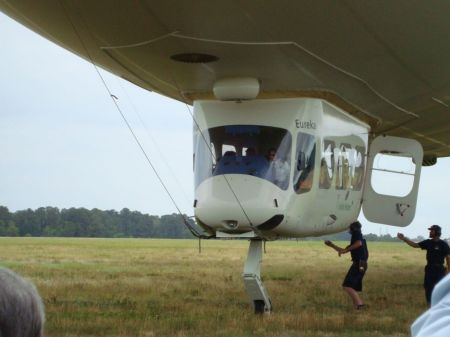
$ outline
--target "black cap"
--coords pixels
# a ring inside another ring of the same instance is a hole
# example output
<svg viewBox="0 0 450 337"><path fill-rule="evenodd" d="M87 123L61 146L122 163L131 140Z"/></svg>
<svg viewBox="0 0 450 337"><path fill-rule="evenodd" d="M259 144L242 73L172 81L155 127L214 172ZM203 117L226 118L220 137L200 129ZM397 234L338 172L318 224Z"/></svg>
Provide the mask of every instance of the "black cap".
<svg viewBox="0 0 450 337"><path fill-rule="evenodd" d="M441 227L437 225L433 225L427 229L430 230L434 230L438 232L441 232Z"/></svg>
<svg viewBox="0 0 450 337"><path fill-rule="evenodd" d="M351 231L360 231L362 227L361 223L358 221L356 221L349 225Z"/></svg>

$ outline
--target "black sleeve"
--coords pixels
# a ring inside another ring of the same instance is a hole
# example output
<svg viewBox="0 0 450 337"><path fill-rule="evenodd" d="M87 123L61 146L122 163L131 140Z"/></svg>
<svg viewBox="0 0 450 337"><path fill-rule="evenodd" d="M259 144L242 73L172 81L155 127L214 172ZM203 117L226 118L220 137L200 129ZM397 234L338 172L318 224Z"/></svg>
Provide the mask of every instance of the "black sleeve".
<svg viewBox="0 0 450 337"><path fill-rule="evenodd" d="M450 255L450 248L448 244L444 241L444 251L445 255Z"/></svg>
<svg viewBox="0 0 450 337"><path fill-rule="evenodd" d="M428 248L429 240L424 240L418 243L418 244L422 250L423 250Z"/></svg>
<svg viewBox="0 0 450 337"><path fill-rule="evenodd" d="M354 238L353 242L355 242L359 240L360 240L362 244L363 238L362 233L358 231L359 232L354 233Z"/></svg>

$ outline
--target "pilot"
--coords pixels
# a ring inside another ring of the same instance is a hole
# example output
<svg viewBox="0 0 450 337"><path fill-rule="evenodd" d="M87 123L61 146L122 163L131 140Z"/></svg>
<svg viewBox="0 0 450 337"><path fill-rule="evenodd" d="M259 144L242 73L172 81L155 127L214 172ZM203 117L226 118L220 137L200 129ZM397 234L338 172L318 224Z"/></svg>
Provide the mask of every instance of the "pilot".
<svg viewBox="0 0 450 337"><path fill-rule="evenodd" d="M441 235L441 227L437 225L433 225L428 228L430 238L417 243L407 238L401 233L396 234L398 238L414 248L420 248L427 251L426 259L427 263L425 270L424 285L427 304L430 305L431 301L431 295L435 285L450 271L450 249L448 243L440 239ZM444 267L444 260L446 260L447 268Z"/></svg>
<svg viewBox="0 0 450 337"><path fill-rule="evenodd" d="M268 151L266 158L269 162L275 161L274 160L276 155L276 151L275 148L270 148Z"/></svg>
<svg viewBox="0 0 450 337"><path fill-rule="evenodd" d="M362 227L359 221L356 221L349 225L349 230L351 237L350 245L345 248L338 247L335 244L328 240L324 242L326 245L336 250L339 256L346 253L351 252L352 264L342 284L344 290L351 298L355 309L360 310L364 308L365 306L361 298L358 293L362 291L362 281L367 269L368 251L366 242L362 235L361 228Z"/></svg>
<svg viewBox="0 0 450 337"><path fill-rule="evenodd" d="M266 174L267 179L271 181L278 186L284 189L287 188L289 178L290 168L289 164L284 160L278 156L275 149L271 148L268 152L267 157L266 157L269 162L269 166L268 170Z"/></svg>

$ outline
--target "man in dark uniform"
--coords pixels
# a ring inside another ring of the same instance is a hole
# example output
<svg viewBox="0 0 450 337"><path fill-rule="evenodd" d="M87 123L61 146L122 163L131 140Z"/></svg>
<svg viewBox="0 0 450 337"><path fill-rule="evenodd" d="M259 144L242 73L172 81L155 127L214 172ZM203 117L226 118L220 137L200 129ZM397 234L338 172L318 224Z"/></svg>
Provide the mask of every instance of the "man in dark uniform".
<svg viewBox="0 0 450 337"><path fill-rule="evenodd" d="M427 229L431 232L429 234L430 239L425 240L418 243L412 241L406 237L401 233L396 234L398 238L414 248L420 248L427 251L426 260L427 258L427 264L425 268L424 286L427 303L430 305L431 295L435 285L449 272L450 264L450 249L448 244L444 241L440 239L441 235L441 227L437 225L433 225ZM444 260L446 260L447 268L444 267Z"/></svg>
<svg viewBox="0 0 450 337"><path fill-rule="evenodd" d="M355 309L359 310L364 308L363 302L358 293L362 291L362 281L367 269L368 252L366 242L362 235L361 228L362 227L358 220L349 226L349 230L351 237L350 245L345 248L338 247L330 241L325 241L326 245L331 247L337 251L339 256L346 253L351 252L352 264L342 284L344 291L351 297Z"/></svg>

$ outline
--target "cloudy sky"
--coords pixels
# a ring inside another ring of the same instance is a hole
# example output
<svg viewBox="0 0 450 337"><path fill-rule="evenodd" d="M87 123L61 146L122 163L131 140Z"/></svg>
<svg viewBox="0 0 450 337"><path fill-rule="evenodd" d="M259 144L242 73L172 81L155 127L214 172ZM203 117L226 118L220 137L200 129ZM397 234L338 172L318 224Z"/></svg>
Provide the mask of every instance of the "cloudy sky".
<svg viewBox="0 0 450 337"><path fill-rule="evenodd" d="M173 204L127 128L92 64L54 45L0 13L0 203L13 211L44 206L97 208L119 210L125 207L147 213L159 215L178 212ZM193 216L192 129L191 107L144 90L105 72L101 72L111 91L117 98L117 103L140 140L152 163L182 212ZM450 237L447 221L450 159L440 159L435 167L423 168L416 217L413 224L401 230L408 236L427 235L426 227L433 223L443 226L445 236ZM367 232L395 235L399 228L368 223L361 214L361 220Z"/></svg>

